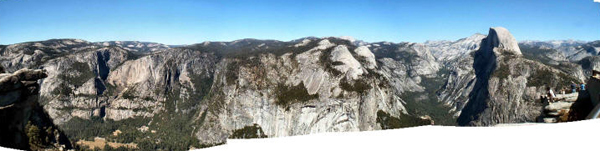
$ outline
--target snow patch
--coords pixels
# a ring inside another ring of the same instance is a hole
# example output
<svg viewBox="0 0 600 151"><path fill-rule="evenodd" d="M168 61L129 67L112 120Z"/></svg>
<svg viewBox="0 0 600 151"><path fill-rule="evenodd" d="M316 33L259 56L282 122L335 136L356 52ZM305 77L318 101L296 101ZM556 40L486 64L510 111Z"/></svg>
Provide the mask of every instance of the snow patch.
<svg viewBox="0 0 600 151"><path fill-rule="evenodd" d="M548 145L548 138L569 138L576 134L584 134L587 136L598 136L600 133L597 129L600 125L600 120L587 120L577 122L554 124L534 124L528 123L512 125L504 125L501 127L462 127L440 126L421 126L421 127L386 130L355 132L322 133L298 136L260 139L228 139L226 144L209 148L199 149L203 151L220 150L250 150L273 151L290 150L294 151L321 150L388 150L399 147L403 150L471 150L475 151L492 146L491 150L505 151L510 150L588 150L597 146L597 139L560 139L560 145ZM469 147L453 148L457 144L464 144L465 140L469 140ZM431 144L435 141L435 145Z"/></svg>

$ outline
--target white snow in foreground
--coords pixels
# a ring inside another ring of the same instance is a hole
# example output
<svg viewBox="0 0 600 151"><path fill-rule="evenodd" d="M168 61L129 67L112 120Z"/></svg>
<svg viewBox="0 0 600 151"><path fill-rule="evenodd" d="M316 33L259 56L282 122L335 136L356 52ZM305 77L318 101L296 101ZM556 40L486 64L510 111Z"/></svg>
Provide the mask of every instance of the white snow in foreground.
<svg viewBox="0 0 600 151"><path fill-rule="evenodd" d="M600 140L600 120L589 120L576 122L553 124L517 124L513 125L509 124L498 127L462 127L428 126L390 130L359 132L331 133L325 133L288 137L260 139L228 139L227 144L198 150L202 151L241 150L273 151L294 150L300 151L337 150L358 150L367 151L390 150L441 150L445 151L450 150L473 150L478 151L485 150L498 151L521 150L559 150L563 151L570 150L599 150L598 140Z"/></svg>
<svg viewBox="0 0 600 151"><path fill-rule="evenodd" d="M223 150L244 151L327 151L352 151L356 150L367 151L400 150L428 150L451 151L455 150L466 151L515 151L526 150L535 151L539 150L548 151L593 150L599 150L598 140L600 140L600 119L575 122L554 124L535 124L531 123L519 124L503 124L497 127L463 127L429 126L389 130L359 132L325 133L287 137L260 139L229 139L225 145L201 149L195 151L219 151ZM0 147L2 151L11 149Z"/></svg>

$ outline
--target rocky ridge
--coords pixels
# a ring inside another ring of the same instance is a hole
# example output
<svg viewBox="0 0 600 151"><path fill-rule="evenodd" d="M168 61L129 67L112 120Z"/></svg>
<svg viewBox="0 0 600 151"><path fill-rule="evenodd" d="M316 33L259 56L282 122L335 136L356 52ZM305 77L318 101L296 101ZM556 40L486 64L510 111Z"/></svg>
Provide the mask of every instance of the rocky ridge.
<svg viewBox="0 0 600 151"><path fill-rule="evenodd" d="M161 44L137 42L90 42L70 39L23 43L0 47L0 64L5 65L8 72L25 67L47 70L48 77L40 81L40 97L38 101L55 124L74 140L86 139L88 135L103 136L114 141L143 144L160 140L156 147L140 145L141 149L157 148L179 150L221 144L228 138L273 137L299 135L312 133L375 130L422 125L431 123L453 125L492 125L501 123L529 122L538 120L543 107L535 99L545 92L546 87L558 88L566 82L581 80L584 74L583 70L595 66L596 62L591 55L585 62L573 63L562 57L545 57L533 53L532 48L543 47L538 43L518 43L505 28L491 28L488 36L479 34L452 42L446 41L420 43L394 43L386 42L368 43L351 39L331 37L321 38L310 37L286 42L270 40L243 39L230 42L207 42L174 48ZM97 132L81 133L87 128L76 126L82 124L98 127ZM112 137L108 134L118 129L127 133L122 137ZM568 64L578 68L559 68L563 64ZM575 44L551 47L576 47ZM184 146L173 144L186 141ZM532 46L522 50L523 45ZM142 126L146 131L138 131Z"/></svg>
<svg viewBox="0 0 600 151"><path fill-rule="evenodd" d="M137 127L146 126L157 131L158 138L173 132L159 130L171 123L157 122L168 117L177 119L190 127L189 133L193 131L200 144L220 144L233 132L251 125L258 125L267 137L285 136L323 132L371 130L381 129L382 125L377 122L378 113L392 117L396 120L400 117L421 121L416 115L409 114L404 107L405 102L398 96L401 92L419 90L419 75L434 76L438 66L430 52L422 45L385 43L380 46L375 45L358 47L346 40L334 38L309 38L296 42L265 41L249 39L230 42L209 42L186 47L142 53L116 45L102 45L76 40L54 41L56 48L72 49L72 51L50 50L56 56L40 55L39 59L10 59L14 56L30 57L27 51L46 48L36 42L17 44L3 48L2 64L7 64L10 70L20 67L31 67L45 69L49 76L40 83L40 102L54 123L65 130L68 136L75 139L84 139L73 132L78 131L77 123L87 121L103 125L98 120L111 123L146 121L132 126ZM370 49L409 54L414 57L403 61L400 56L378 58ZM402 75L410 74L413 78L390 80L398 77L382 73L379 68ZM412 86L406 84L405 80L411 80ZM29 47L26 51L16 47ZM431 64L435 66L419 67ZM387 81L396 81L392 85ZM402 126L396 124L390 128ZM383 64L376 60L383 60Z"/></svg>
<svg viewBox="0 0 600 151"><path fill-rule="evenodd" d="M480 49L475 52L474 57L473 68L475 71L475 83L469 95L469 99L458 118L459 125L493 125L501 123L512 123L535 122L540 120L542 104L538 97L545 93L545 88L549 87L556 90L562 86L566 86L572 81L580 82L576 78L570 77L565 73L541 63L523 58L514 38L503 28L491 28L487 38L483 40Z"/></svg>

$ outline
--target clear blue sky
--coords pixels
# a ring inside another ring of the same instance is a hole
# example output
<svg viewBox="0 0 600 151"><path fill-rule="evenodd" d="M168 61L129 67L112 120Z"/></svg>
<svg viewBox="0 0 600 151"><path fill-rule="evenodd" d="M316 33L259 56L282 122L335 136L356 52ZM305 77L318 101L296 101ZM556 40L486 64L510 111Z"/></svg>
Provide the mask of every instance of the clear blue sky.
<svg viewBox="0 0 600 151"><path fill-rule="evenodd" d="M478 33L487 34L488 27L497 26L507 27L518 40L552 40L557 39L600 40L600 3L595 3L591 0L428 0L338 1L304 0L290 1L224 1L220 0L198 1L156 1L136 0L128 1L98 0L68 1L0 0L0 44L8 44L57 38L76 38L91 41L132 40L158 42L168 44L191 44L206 41L228 41L245 38L272 39L287 41L309 36L350 36L369 42L383 41L400 42L423 42L427 40L454 40Z"/></svg>

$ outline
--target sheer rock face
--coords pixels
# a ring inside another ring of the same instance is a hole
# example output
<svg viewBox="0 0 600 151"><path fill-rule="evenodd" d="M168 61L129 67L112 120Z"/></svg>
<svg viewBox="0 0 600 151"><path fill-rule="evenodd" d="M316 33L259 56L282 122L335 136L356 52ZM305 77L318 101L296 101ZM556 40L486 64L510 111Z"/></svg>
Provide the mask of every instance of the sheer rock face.
<svg viewBox="0 0 600 151"><path fill-rule="evenodd" d="M443 66L447 70L448 70L446 82L438 92L438 100L450 108L449 112L453 114L454 117L458 117L469 99L469 95L476 81L475 77L475 73L473 69L474 52L480 49L482 40L488 36L480 34L474 34L472 36L454 41L429 41L425 43L433 53L436 58Z"/></svg>
<svg viewBox="0 0 600 151"><path fill-rule="evenodd" d="M472 55L469 55L449 61L446 64L446 68L449 70L448 75L446 82L441 88L439 92L438 97L439 101L446 105L450 107L450 113L452 113L454 117L458 117L462 111L464 107L469 100L469 96L471 91L472 91L476 81L477 81L475 73L473 69L473 64L474 60Z"/></svg>
<svg viewBox="0 0 600 151"><path fill-rule="evenodd" d="M368 64L364 62L360 62L354 57L359 55L347 50L356 47L342 41L332 42L337 39L322 39L318 41L313 41L315 47L305 47L303 51L297 54L289 53L278 55L266 53L248 57L257 62L240 64L244 59L227 58L217 65L215 81L212 89L226 94L207 101L222 107L214 114L209 110L215 107L208 106L209 111L206 120L211 122L196 134L199 140L207 141L226 136L229 130L235 130L257 123L268 137L288 136L326 132L359 131L381 129L376 120L378 110L382 110L396 116L407 113L401 100L393 89L386 87L379 87L380 83L384 83L383 79L373 76L377 71L367 74L363 66ZM299 87L301 90L314 97L302 101L288 95L282 88ZM358 85L356 81L366 82L371 87L351 89L340 86L346 84L352 87ZM236 70L237 79L228 84L226 75ZM239 64L240 66L233 69L227 69L228 64ZM291 103L279 104L283 101L290 101ZM219 133L214 133L216 129Z"/></svg>
<svg viewBox="0 0 600 151"><path fill-rule="evenodd" d="M422 91L420 76L435 76L439 66L427 48L419 44L402 44L384 43L359 47L348 41L336 38L309 38L292 42L264 41L248 39L231 42L208 42L183 48L171 48L161 51L132 50L135 46L126 48L116 43L93 43L55 40L56 49L71 49L67 50L46 49L42 59L15 60L6 56L29 56L26 51L47 48L47 42L36 42L11 45L2 49L1 63L10 65L9 71L20 66L40 68L47 71L48 77L40 82L40 102L54 124L68 128L72 119L91 120L100 118L106 121L121 121L133 119L146 119L169 116L175 120L180 117L193 116L185 121L195 123L191 132L204 144L221 144L234 131L257 123L267 136L271 137L328 132L371 130L382 129L376 121L378 111L383 111L395 117L409 114L401 97L402 92ZM159 131L161 125L151 122L142 126ZM373 53L370 48L382 52L395 52L398 56Z"/></svg>
<svg viewBox="0 0 600 151"><path fill-rule="evenodd" d="M454 114L462 125L492 125L500 123L535 121L541 110L535 102L537 96L543 93L546 86L559 87L569 72L527 59L507 29L499 27L490 29L489 36L477 34L454 42L402 43L380 42L376 43L354 42L337 38L305 38L288 42L266 40L244 39L231 42L209 42L178 48L169 48L161 44L126 42L107 42L93 43L77 40L54 40L47 42L31 42L0 47L0 64L7 65L5 70L14 72L22 66L47 70L48 77L40 81L40 103L54 123L63 127L71 126L73 120L133 121L146 118L150 122L131 125L161 132L166 121L183 122L187 128L185 136L195 137L203 144L221 144L236 131L257 124L268 137L288 136L324 132L358 131L383 129L377 121L378 111L382 111L393 117L424 116L419 110L408 108L419 104L407 104L408 99L438 100L450 108L449 114ZM410 95L430 92L436 95L416 98ZM430 79L439 79L446 84L432 84Z"/></svg>
<svg viewBox="0 0 600 151"><path fill-rule="evenodd" d="M390 43L369 44L358 48L348 42L333 38L326 38L289 44L304 50L280 54L262 53L241 58L225 58L216 65L215 79L212 90L223 94L207 100L206 115L205 124L196 134L199 139L208 143L215 142L227 136L231 131L255 124L260 125L265 135L272 137L287 136L325 132L359 131L381 129L380 124L376 122L377 116L377 111L383 111L395 117L409 114L405 106L405 101L400 97L403 93L423 91L421 77L431 76L435 77L439 66L434 57L425 46L419 44L403 43L398 44ZM305 100L289 95L282 89L292 87L298 88L313 97ZM360 87L364 83L369 87ZM372 50L376 53L366 52ZM288 101L292 103L280 103Z"/></svg>
<svg viewBox="0 0 600 151"><path fill-rule="evenodd" d="M47 70L49 77L44 80L41 84L41 97L40 101L44 106L50 116L54 119L54 123L60 125L73 117L77 117L85 119L90 119L94 110L99 110L105 107L108 98L102 96L107 88L107 84L104 82L111 70L118 66L127 60L128 55L127 51L116 47L105 47L101 48L81 51L74 54L56 58L48 61L39 67ZM67 109L74 109L72 111Z"/></svg>
<svg viewBox="0 0 600 151"><path fill-rule="evenodd" d="M545 92L544 88L549 87L555 89L563 86L567 86L570 80L577 80L574 78L568 78L565 73L547 66L541 63L523 58L518 48L513 46L516 42L504 28L492 28L488 37L482 41L482 45L478 51L474 54L473 68L475 73L475 81L472 90L469 94L469 99L462 110L458 119L459 125L494 125L500 123L536 122L541 115L541 104L537 97Z"/></svg>
<svg viewBox="0 0 600 151"><path fill-rule="evenodd" d="M424 88L421 82L423 77L438 77L437 73L441 66L426 46L421 44L413 43L397 43L382 42L366 45L371 49L378 61L380 73L389 79L392 88L396 89L400 93L407 92L423 92Z"/></svg>
<svg viewBox="0 0 600 151"><path fill-rule="evenodd" d="M552 87L556 93L558 89L568 86L570 82L585 81L600 60L593 57L588 57L579 61L569 62L569 58L578 54L586 53L593 48L595 42L565 41L529 41L521 42L519 47L515 47L512 36L503 28L490 28L490 37L484 36L479 38L478 44L469 40L477 39L478 35L452 42L448 41L435 41L426 43L438 59L449 72L446 84L442 86L438 94L439 100L451 108L450 112L457 118L460 114L459 125L493 125L498 123L535 122L540 114L540 106L534 102L539 95L545 94L547 86ZM488 101L479 101L479 103L469 103L476 99ZM549 76L540 76L545 74Z"/></svg>
<svg viewBox="0 0 600 151"><path fill-rule="evenodd" d="M498 55L505 53L507 53L515 55L522 55L517 41L507 29L502 27L492 27L494 28L490 28L490 30L485 42L485 46L491 48L497 56ZM491 50L489 49L483 49L486 50Z"/></svg>

